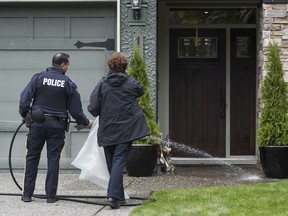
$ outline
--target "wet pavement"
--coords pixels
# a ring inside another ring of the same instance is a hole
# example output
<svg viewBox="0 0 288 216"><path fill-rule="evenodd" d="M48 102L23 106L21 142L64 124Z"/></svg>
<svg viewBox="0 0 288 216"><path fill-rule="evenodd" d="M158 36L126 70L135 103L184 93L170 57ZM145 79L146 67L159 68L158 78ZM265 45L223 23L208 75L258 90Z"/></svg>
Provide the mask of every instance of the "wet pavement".
<svg viewBox="0 0 288 216"><path fill-rule="evenodd" d="M20 190L15 184L8 170L0 170L0 216L14 216L18 215L27 216L46 216L50 215L77 216L90 216L94 215L101 216L107 216L111 215L116 216L128 216L135 206L143 202L137 198L145 198L158 189L167 188L189 188L213 186L228 185L251 184L263 182L269 182L282 181L278 179L269 179L265 177L257 166L253 165L243 165L239 166L233 165L223 165L219 166L213 165L191 165L189 166L177 166L173 173L163 173L159 171L154 175L150 177L130 177L125 174L124 181L125 189L132 199L128 200L127 205L116 210L112 210L106 204L106 199L104 198L106 194L106 190L86 181L79 180L79 171L69 171L61 170L58 191L58 195L71 196L96 196L102 198L77 198L80 202L61 200L52 204L48 204L45 199L36 198L30 203L25 203L20 200ZM44 171L39 171L36 186L35 194L44 194L45 188L44 184L46 175ZM21 185L23 178L23 171L17 169L14 173L17 182ZM83 201L92 203L80 203ZM96 205L96 203L101 203L101 205Z"/></svg>

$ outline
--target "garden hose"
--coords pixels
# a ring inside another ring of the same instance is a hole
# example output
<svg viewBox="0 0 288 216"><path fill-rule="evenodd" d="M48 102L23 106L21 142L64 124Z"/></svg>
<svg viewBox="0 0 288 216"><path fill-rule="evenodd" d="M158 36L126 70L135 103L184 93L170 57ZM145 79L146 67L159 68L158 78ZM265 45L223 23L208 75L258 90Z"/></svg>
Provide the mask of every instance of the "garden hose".
<svg viewBox="0 0 288 216"><path fill-rule="evenodd" d="M108 203L104 201L102 202L95 202L84 200L82 199L107 199L107 197L105 196L86 196L80 195L82 196L76 195L57 195L58 200L63 200L81 203L92 204L97 205L108 206ZM8 161L9 159L9 170L12 178L15 184L19 189L22 192L22 188L17 181L14 175L13 171L11 157L12 159L12 152L14 141L20 129L24 123L21 123L18 127L14 133L10 144ZM141 201L141 202L121 204L121 206L136 206L141 205L148 202L152 202L156 201L155 199L151 198L149 198L150 194L147 198L137 197L130 197L129 200L134 200ZM22 196L22 194L20 193L0 193L1 196ZM46 195L40 194L36 194L32 197L43 199L46 199Z"/></svg>

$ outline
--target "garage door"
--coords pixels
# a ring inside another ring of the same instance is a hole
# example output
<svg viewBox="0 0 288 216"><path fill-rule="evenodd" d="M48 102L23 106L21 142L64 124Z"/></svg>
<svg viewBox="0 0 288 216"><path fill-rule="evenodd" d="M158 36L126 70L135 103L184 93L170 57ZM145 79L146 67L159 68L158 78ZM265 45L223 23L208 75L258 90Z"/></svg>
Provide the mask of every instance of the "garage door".
<svg viewBox="0 0 288 216"><path fill-rule="evenodd" d="M0 103L1 110L0 115L0 168L8 168L8 156L9 148L13 134L20 123L20 117L18 111L20 94L24 87L34 74L51 66L51 61L53 54L57 52L65 52L70 54L71 63L67 75L77 84L82 100L84 113L90 118L94 118L87 111L87 107L90 94L96 84L107 72L107 58L111 53L115 46L115 39L116 19L114 6L92 5L86 6L80 5L66 6L52 5L43 7L43 5L24 7L1 7L0 12ZM70 132L66 134L66 143L62 155L61 168L74 168L70 165L82 146L88 134L88 130L78 131L71 125ZM25 139L27 132L27 128L22 126L15 140L12 154L13 168L23 168L25 153ZM42 158L40 162L40 168L46 168L46 149L42 153Z"/></svg>

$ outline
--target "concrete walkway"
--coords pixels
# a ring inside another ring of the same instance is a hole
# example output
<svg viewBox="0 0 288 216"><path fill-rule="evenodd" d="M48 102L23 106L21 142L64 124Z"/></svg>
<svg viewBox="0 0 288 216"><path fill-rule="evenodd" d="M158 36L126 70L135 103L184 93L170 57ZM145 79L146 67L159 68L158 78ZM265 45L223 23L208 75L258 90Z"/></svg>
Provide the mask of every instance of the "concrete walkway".
<svg viewBox="0 0 288 216"><path fill-rule="evenodd" d="M267 182L280 181L276 179L266 179L260 170L255 166L231 166L229 165L215 166L208 165L202 166L197 165L186 167L176 167L175 172L171 174L167 173L158 173L150 177L133 177L125 176L124 181L126 190L131 197L140 197L144 198L153 192L161 188L188 188L224 185L247 184L262 182ZM111 211L110 206L105 206L106 199L80 199L91 202L102 202L104 205L98 205L61 200L52 204L48 204L45 199L33 198L32 203L25 203L20 200L20 196L16 195L2 195L6 193L19 195L20 191L14 182L8 170L0 170L0 199L0 216L47 216L51 215L72 216L90 216L94 215L101 216L128 216L135 206L123 206L119 209ZM59 182L58 195L106 196L106 190L99 187L89 182L79 180L79 171L61 171ZM38 175L35 194L44 194L44 189L45 175L44 171L40 171ZM23 177L22 171L14 171L15 178L21 186ZM142 200L136 200L132 199L127 202L128 205L141 204Z"/></svg>

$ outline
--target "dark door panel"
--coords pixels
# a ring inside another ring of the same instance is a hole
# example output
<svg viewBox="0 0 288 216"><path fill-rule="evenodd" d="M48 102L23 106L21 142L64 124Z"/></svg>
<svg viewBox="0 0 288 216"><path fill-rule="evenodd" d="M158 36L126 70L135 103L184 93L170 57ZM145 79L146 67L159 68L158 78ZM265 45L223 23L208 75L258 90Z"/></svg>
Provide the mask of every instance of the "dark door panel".
<svg viewBox="0 0 288 216"><path fill-rule="evenodd" d="M230 142L231 150L231 155L255 155L255 136L256 124L255 120L256 104L256 34L255 29L231 29L231 105L231 144Z"/></svg>
<svg viewBox="0 0 288 216"><path fill-rule="evenodd" d="M169 134L171 139L177 142L182 143L206 152L214 156L225 157L225 97L226 93L225 86L225 41L226 33L225 29L174 29L170 31L170 67L169 114ZM198 40L202 38L202 47L187 40L184 47L179 38L193 38L195 35ZM188 156L184 152L178 151L177 148L173 150L173 156ZM214 41L213 44L207 46L203 43L210 43L211 37ZM189 155L196 158L199 155Z"/></svg>

